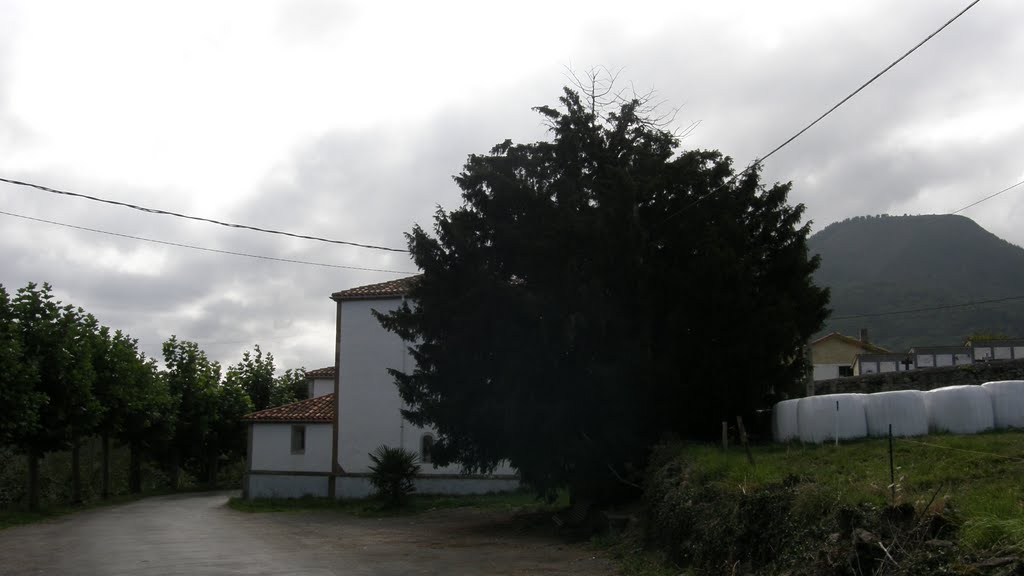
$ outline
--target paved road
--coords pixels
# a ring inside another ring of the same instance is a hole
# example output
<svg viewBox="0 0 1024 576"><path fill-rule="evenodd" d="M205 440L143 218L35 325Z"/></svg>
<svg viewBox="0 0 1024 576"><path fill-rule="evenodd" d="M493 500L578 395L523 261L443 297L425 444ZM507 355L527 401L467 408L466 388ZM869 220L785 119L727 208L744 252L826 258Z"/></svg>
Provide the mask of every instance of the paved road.
<svg viewBox="0 0 1024 576"><path fill-rule="evenodd" d="M227 493L148 498L136 503L81 512L54 521L0 530L0 574L13 576L50 574L83 575L220 575L280 574L285 575L526 574L615 574L612 564L583 547L521 533L501 515L465 510L435 512L411 518L364 519L328 512L244 513L226 508Z"/></svg>

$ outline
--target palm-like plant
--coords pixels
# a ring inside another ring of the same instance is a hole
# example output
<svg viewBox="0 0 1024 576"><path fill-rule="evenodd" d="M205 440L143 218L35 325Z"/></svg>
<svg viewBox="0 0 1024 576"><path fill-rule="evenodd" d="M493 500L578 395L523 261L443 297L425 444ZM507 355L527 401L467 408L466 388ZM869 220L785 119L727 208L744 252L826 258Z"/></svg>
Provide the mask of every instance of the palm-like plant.
<svg viewBox="0 0 1024 576"><path fill-rule="evenodd" d="M413 480L420 470L418 457L415 453L399 448L382 445L368 455L373 464L369 467L371 472L370 481L377 490L377 495L391 506L400 506L405 504L409 495L415 491Z"/></svg>

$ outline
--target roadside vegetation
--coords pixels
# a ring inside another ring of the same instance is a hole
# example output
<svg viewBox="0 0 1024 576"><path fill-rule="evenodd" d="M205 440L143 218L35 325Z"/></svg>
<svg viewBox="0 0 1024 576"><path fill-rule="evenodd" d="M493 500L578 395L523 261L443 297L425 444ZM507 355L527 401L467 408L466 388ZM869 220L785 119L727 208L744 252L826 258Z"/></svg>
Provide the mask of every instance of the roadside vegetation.
<svg viewBox="0 0 1024 576"><path fill-rule="evenodd" d="M813 574L836 573L868 574L999 573L1024 568L1024 432L1012 431L968 436L943 435L894 440L893 458L895 482L890 482L888 439L872 439L834 445L807 446L798 444L754 446L752 466L740 450L725 452L713 445L680 443L660 447L652 460L646 494L645 544L661 552L670 565L700 573Z"/></svg>
<svg viewBox="0 0 1024 576"><path fill-rule="evenodd" d="M555 512L564 509L568 504L568 495L562 491L552 503L539 499L533 491L522 490L514 492L473 495L408 495L401 506L393 506L386 500L379 498L351 499L336 499L316 497L290 498L265 498L249 500L241 497L231 497L227 505L237 511L255 513L303 511L318 511L337 512L362 517L381 517L415 515L428 512L461 508L471 508L482 511L506 512L510 515Z"/></svg>
<svg viewBox="0 0 1024 576"><path fill-rule="evenodd" d="M163 366L140 350L136 338L103 325L84 309L57 300L50 285L30 283L12 293L0 284L0 526L60 511L70 510L121 495L240 485L246 437L242 418L251 411L290 402L305 394L305 370L290 370L276 378L273 356L257 347L244 353L240 362L223 371L219 362L211 361L197 343L171 337L162 345Z"/></svg>

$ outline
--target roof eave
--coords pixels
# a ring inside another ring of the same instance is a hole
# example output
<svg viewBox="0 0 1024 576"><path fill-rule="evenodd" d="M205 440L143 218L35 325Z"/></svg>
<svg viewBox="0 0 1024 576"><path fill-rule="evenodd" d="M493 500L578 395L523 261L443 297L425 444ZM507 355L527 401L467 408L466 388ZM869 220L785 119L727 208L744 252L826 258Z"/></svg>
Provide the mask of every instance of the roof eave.
<svg viewBox="0 0 1024 576"><path fill-rule="evenodd" d="M356 300L381 300L400 299L405 297L406 293L383 295L343 295L340 293L333 293L330 298L335 301L340 303L340 302Z"/></svg>
<svg viewBox="0 0 1024 576"><path fill-rule="evenodd" d="M312 419L249 419L243 418L242 421L247 423L256 424L325 424L329 425L332 424L332 420L328 420L320 419L316 420Z"/></svg>

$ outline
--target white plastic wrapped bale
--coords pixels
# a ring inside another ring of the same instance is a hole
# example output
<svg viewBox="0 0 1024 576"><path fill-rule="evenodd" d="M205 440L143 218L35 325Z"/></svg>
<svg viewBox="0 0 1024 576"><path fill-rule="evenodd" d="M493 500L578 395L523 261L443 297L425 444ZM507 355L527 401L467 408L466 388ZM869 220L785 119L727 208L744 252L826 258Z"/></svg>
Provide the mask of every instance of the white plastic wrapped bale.
<svg viewBox="0 0 1024 576"><path fill-rule="evenodd" d="M982 387L988 394L992 404L994 419L994 426L999 429L1010 428L1024 428L1024 381L1020 380L986 382Z"/></svg>
<svg viewBox="0 0 1024 576"><path fill-rule="evenodd" d="M925 393L926 407L928 411L929 425L932 432L949 432L959 434L971 434L994 428L994 418L992 403L987 392L981 386L971 385L964 385L935 389Z"/></svg>
<svg viewBox="0 0 1024 576"><path fill-rule="evenodd" d="M785 442L799 438L798 417L798 405L799 399L792 399L779 402L773 406L772 415L772 419L773 437L776 442Z"/></svg>
<svg viewBox="0 0 1024 576"><path fill-rule="evenodd" d="M819 443L836 438L838 425L838 439L853 439L866 437L867 430L863 399L862 394L833 394L801 398L798 403L797 422L801 441L811 443Z"/></svg>
<svg viewBox="0 0 1024 576"><path fill-rule="evenodd" d="M928 434L929 424L924 392L915 390L904 390L868 394L863 397L868 436L887 436L891 423L893 436L919 436Z"/></svg>

